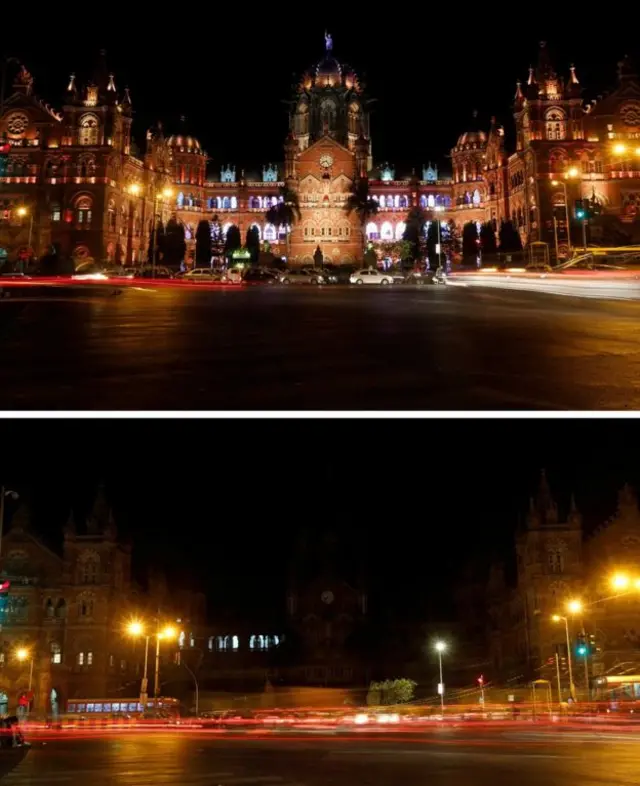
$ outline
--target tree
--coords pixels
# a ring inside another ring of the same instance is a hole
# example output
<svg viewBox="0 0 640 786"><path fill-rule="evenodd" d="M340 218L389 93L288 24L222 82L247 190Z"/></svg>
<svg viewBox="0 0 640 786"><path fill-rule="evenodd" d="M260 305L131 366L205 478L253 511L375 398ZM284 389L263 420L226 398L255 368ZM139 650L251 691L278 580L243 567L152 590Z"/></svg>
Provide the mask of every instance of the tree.
<svg viewBox="0 0 640 786"><path fill-rule="evenodd" d="M415 261L421 258L423 251L423 247L425 235L425 229L427 222L427 214L422 208L417 206L411 208L405 222L406 224L402 239L411 245L411 250L410 259Z"/></svg>
<svg viewBox="0 0 640 786"><path fill-rule="evenodd" d="M260 251L260 236L258 228L256 226L252 226L247 229L245 244L246 249L251 253L251 261L253 265L256 265L259 259Z"/></svg>
<svg viewBox="0 0 640 786"><path fill-rule="evenodd" d="M289 257L290 229L300 220L301 216L299 201L297 193L285 185L279 188L279 201L268 209L265 215L266 221L274 226L278 235L281 227L285 227L286 235L287 261Z"/></svg>
<svg viewBox="0 0 640 786"><path fill-rule="evenodd" d="M224 255L229 259L234 251L239 250L242 246L242 242L240 230L238 226L234 224L228 228L225 239L224 250Z"/></svg>
<svg viewBox="0 0 640 786"><path fill-rule="evenodd" d="M186 254L186 246L184 225L173 217L168 221L165 232L163 255L163 260L165 264L176 269L185 258Z"/></svg>
<svg viewBox="0 0 640 786"><path fill-rule="evenodd" d="M441 228L443 250L446 256L452 261L460 254L461 240L459 229L454 221L450 220L446 226Z"/></svg>
<svg viewBox="0 0 640 786"><path fill-rule="evenodd" d="M196 267L207 267L211 265L212 249L212 231L210 222L207 220L201 220L198 224L196 232L196 240L195 261Z"/></svg>
<svg viewBox="0 0 640 786"><path fill-rule="evenodd" d="M364 255L364 263L367 268L377 269L377 265L378 259L377 255L375 251L371 246L366 251Z"/></svg>
<svg viewBox="0 0 640 786"><path fill-rule="evenodd" d="M412 700L417 683L410 679L403 678L392 680L386 680L382 682L371 682L367 696L367 704L370 706L395 705L407 703Z"/></svg>
<svg viewBox="0 0 640 786"><path fill-rule="evenodd" d="M219 259L223 257L225 252L226 239L225 237L224 228L217 215L214 215L211 222L211 252L213 257Z"/></svg>
<svg viewBox="0 0 640 786"><path fill-rule="evenodd" d="M497 242L495 233L492 222L486 222L482 224L480 232L480 243L483 256L484 255L495 255L497 252Z"/></svg>
<svg viewBox="0 0 640 786"><path fill-rule="evenodd" d="M378 213L379 209L378 202L371 196L369 188L369 181L365 178L360 178L354 182L351 193L349 196L345 205L345 209L348 215L357 214L361 228L363 243L363 251L365 250L366 242L366 226L370 220Z"/></svg>
<svg viewBox="0 0 640 786"><path fill-rule="evenodd" d="M462 238L462 246L463 264L468 265L477 265L477 260L479 247L478 242L479 240L477 226L476 222L471 222L466 223L463 227Z"/></svg>
<svg viewBox="0 0 640 786"><path fill-rule="evenodd" d="M437 244L439 239L438 225L437 220L430 222L427 231L426 243L427 251L427 255L429 262L429 268L432 270L436 270L438 266ZM441 232L440 234L440 241L444 240ZM443 241L440 245L444 245Z"/></svg>
<svg viewBox="0 0 640 786"><path fill-rule="evenodd" d="M522 241L519 233L512 221L503 221L500 228L499 235L501 253L514 253L523 251Z"/></svg>

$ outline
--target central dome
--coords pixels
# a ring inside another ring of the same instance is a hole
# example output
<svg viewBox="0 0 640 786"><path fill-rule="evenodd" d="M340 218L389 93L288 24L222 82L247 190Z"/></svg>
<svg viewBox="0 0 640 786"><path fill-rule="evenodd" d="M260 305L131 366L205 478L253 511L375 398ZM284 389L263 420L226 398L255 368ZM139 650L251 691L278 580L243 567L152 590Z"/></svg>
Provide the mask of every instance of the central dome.
<svg viewBox="0 0 640 786"><path fill-rule="evenodd" d="M332 77L340 79L342 75L342 68L336 59L329 55L327 55L318 65L316 69L316 75L319 77Z"/></svg>

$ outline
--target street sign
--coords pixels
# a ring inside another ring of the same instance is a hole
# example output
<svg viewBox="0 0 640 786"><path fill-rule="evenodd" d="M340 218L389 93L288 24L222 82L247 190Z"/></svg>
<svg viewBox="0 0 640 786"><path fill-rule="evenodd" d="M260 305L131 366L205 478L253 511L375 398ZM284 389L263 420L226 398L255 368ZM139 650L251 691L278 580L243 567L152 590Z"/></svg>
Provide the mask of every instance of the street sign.
<svg viewBox="0 0 640 786"><path fill-rule="evenodd" d="M442 696L443 695L444 695L445 686L444 683L438 683L438 695Z"/></svg>

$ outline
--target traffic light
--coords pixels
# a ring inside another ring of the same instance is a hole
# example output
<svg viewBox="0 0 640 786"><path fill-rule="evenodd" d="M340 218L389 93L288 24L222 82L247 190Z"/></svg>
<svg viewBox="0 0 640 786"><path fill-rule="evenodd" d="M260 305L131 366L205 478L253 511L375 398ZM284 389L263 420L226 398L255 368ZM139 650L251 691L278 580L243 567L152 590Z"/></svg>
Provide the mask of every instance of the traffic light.
<svg viewBox="0 0 640 786"><path fill-rule="evenodd" d="M10 144L0 139L0 177L4 176L6 172L9 150L10 152Z"/></svg>
<svg viewBox="0 0 640 786"><path fill-rule="evenodd" d="M579 656L583 657L587 657L589 654L589 648L587 640L584 635L580 634L577 638L576 647L576 652Z"/></svg>
<svg viewBox="0 0 640 786"><path fill-rule="evenodd" d="M578 198L575 202L575 217L580 220L587 218L587 209L584 200Z"/></svg>

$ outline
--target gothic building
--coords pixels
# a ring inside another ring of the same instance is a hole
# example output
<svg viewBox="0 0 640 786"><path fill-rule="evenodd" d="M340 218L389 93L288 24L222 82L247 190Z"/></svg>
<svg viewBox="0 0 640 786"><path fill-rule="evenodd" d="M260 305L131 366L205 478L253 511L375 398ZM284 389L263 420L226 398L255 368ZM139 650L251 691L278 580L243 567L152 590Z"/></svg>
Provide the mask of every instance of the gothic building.
<svg viewBox="0 0 640 786"><path fill-rule="evenodd" d="M487 606L490 620L489 641L492 660L493 678L536 677L555 678L555 653L566 666L566 634L564 624L551 619L557 614L567 617L572 648L583 629L588 636L593 635L596 649L589 658L590 679L606 673L629 670L636 675L640 669L640 629L637 622L640 602L637 592L617 593L612 589L611 576L620 571L636 576L640 557L640 512L635 492L627 485L619 492L617 509L611 518L590 534L585 533L582 517L572 496L563 515L552 494L544 472L538 491L517 534L515 546L516 566L514 582L508 582L501 566L496 563L492 568L487 587ZM584 684L584 669L574 650L574 674L577 685ZM566 605L571 599L581 599L585 611L572 617Z"/></svg>
<svg viewBox="0 0 640 786"><path fill-rule="evenodd" d="M17 75L12 93L0 108L0 135L10 146L4 173L0 170L0 249L14 256L30 244L38 255L53 241L70 255L135 265L146 258L154 216L165 223L171 215L184 224L189 254L193 253L197 223L205 218L225 232L236 224L242 233L255 226L262 240L294 263L310 263L318 245L329 262L352 262L362 256L365 241L391 241L402 237L409 208L418 206L427 211L427 220L458 224L491 222L497 231L502 221L511 220L526 244L540 240L562 256L568 246L567 214L575 240L583 235L574 211L577 200L590 200L602 215L588 227L591 239L626 243L640 235L640 80L628 57L619 63L617 87L607 96L586 102L575 66L564 77L557 72L546 45L541 45L536 66L531 68L525 84L518 82L512 108L516 135L511 140L494 120L484 124L476 114L451 151L452 177L443 178L432 164L402 175L388 162L375 164L375 128L370 119L370 98L355 70L334 57L332 37L327 36L324 56L302 75L291 96L290 128L284 144L284 162L264 164L260 173L250 173L233 163L224 163L224 150L211 160L185 122L168 138L159 127L147 132L145 152L138 153L132 140L132 102L128 90L120 90L102 55L90 78L82 84L72 75L60 112L35 97L31 75L23 68ZM343 209L355 181L365 178L381 210L364 228ZM293 228L271 226L264 218L267 210L281 199L284 185L298 193L302 216Z"/></svg>

